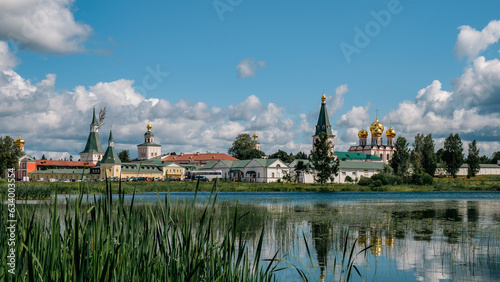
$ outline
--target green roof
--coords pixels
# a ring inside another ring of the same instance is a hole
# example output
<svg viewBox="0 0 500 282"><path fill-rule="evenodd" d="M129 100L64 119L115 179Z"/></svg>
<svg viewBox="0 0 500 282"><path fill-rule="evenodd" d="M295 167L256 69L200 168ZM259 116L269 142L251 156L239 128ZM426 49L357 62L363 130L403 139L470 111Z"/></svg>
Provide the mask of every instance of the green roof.
<svg viewBox="0 0 500 282"><path fill-rule="evenodd" d="M122 163L121 166L121 170L124 172L142 172L158 171L162 171L162 169L160 165L151 164L131 163ZM140 167L140 171L139 171L139 167Z"/></svg>
<svg viewBox="0 0 500 282"><path fill-rule="evenodd" d="M97 132L90 132L85 148L81 153L102 153L104 152L99 136Z"/></svg>
<svg viewBox="0 0 500 282"><path fill-rule="evenodd" d="M362 160L369 159L376 160L380 160L382 159L374 155L367 155L363 153L355 152L334 152L334 153L337 157L337 159L342 160Z"/></svg>
<svg viewBox="0 0 500 282"><path fill-rule="evenodd" d="M242 168L246 166L251 160L239 160L237 161L223 160L218 161L224 164L229 168Z"/></svg>
<svg viewBox="0 0 500 282"><path fill-rule="evenodd" d="M92 121L91 126L98 126L98 125L95 112L95 105L93 108L93 117Z"/></svg>
<svg viewBox="0 0 500 282"><path fill-rule="evenodd" d="M338 166L342 169L374 169L383 170L384 166L384 162L366 162L348 161L340 161Z"/></svg>
<svg viewBox="0 0 500 282"><path fill-rule="evenodd" d="M88 168L82 169L84 168L77 168L73 169L59 169L39 170L35 170L29 173L44 174L76 174L74 173L80 174L84 173L85 174L89 172L89 170Z"/></svg>
<svg viewBox="0 0 500 282"><path fill-rule="evenodd" d="M201 168L204 169L212 169L218 161L209 161Z"/></svg>
<svg viewBox="0 0 500 282"><path fill-rule="evenodd" d="M145 136L154 136L154 135L151 131L147 131L144 135Z"/></svg>
<svg viewBox="0 0 500 282"><path fill-rule="evenodd" d="M254 160L260 164L260 165L264 167L268 167L275 162L281 159L276 158L272 159L259 159L255 158L257 159L252 159Z"/></svg>
<svg viewBox="0 0 500 282"><path fill-rule="evenodd" d="M143 143L138 145L136 146L161 146L161 145L154 143Z"/></svg>
<svg viewBox="0 0 500 282"><path fill-rule="evenodd" d="M112 146L113 140L112 136L112 132L110 129L110 134L108 142L108 147L104 155L100 161L98 162L101 163L119 164L122 162L121 161L118 156L118 155L115 150L113 144Z"/></svg>
<svg viewBox="0 0 500 282"><path fill-rule="evenodd" d="M26 155L22 161L20 162L36 162L36 161L32 156Z"/></svg>
<svg viewBox="0 0 500 282"><path fill-rule="evenodd" d="M330 136L333 135L332 132L326 107L326 103L323 101L321 105L320 114L319 113L318 121L316 127L315 136L316 136L323 132Z"/></svg>

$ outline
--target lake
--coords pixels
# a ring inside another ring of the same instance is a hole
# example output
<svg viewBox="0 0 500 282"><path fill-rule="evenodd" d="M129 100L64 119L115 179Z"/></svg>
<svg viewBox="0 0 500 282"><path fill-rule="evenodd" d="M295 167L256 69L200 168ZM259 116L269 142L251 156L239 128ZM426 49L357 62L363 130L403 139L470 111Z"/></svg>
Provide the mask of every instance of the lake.
<svg viewBox="0 0 500 282"><path fill-rule="evenodd" d="M354 250L351 261L366 281L500 281L500 192L385 192L289 193L219 192L217 196L217 216L230 218L238 201L238 213L244 216L240 223L245 231L250 252L256 247L260 234L264 232L263 258L271 258L279 250L278 256L284 260L279 266L294 266L302 270L311 281L336 281L347 276L342 265L343 249L347 244L347 257ZM134 204L158 203L158 193L144 193L135 195ZM278 272L279 281L302 281L295 268ZM195 193L171 192L170 197L173 202L182 203L193 198ZM211 193L201 192L197 194L197 206L200 210L208 201ZM352 281L363 281L353 268L351 275ZM125 201L131 201L132 195L125 195ZM161 200L168 194L159 192ZM356 255L366 247L370 248ZM347 264L346 257L343 266Z"/></svg>

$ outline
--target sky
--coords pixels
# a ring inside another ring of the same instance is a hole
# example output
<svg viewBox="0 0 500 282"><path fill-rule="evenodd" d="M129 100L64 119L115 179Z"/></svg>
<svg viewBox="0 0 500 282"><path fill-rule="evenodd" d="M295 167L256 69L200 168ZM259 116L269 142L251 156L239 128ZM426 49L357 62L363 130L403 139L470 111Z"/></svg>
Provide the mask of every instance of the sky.
<svg viewBox="0 0 500 282"><path fill-rule="evenodd" d="M162 153L226 152L238 134L258 132L262 150L270 155L280 149L289 152L310 151L323 91L327 97L327 107L335 138L335 151L344 151L358 143L358 132L363 124L368 128L377 116L387 129L391 124L399 136L405 136L411 145L417 133L432 134L437 148L441 148L445 137L458 132L464 142L465 154L469 142L476 139L482 156L500 150L500 13L500 2L391 0L385 1L280 1L217 0L139 1L0 0L0 136L22 137L26 142L25 151L39 159L43 154L54 159L76 157L85 147L94 102L97 110L106 107L107 117L99 132L105 150L111 126L117 152L128 148L132 157L137 157L137 145L142 143L147 123L151 121L156 143L162 144Z"/></svg>

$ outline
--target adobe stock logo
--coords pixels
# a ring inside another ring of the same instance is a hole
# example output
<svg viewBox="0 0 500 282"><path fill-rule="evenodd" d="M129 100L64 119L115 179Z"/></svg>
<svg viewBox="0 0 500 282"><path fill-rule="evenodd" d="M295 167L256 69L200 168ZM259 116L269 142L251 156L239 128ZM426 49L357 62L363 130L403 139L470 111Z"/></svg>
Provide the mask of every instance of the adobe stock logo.
<svg viewBox="0 0 500 282"><path fill-rule="evenodd" d="M221 22L224 21L224 14L227 12L231 12L244 1L242 0L214 0L212 4Z"/></svg>
<svg viewBox="0 0 500 282"><path fill-rule="evenodd" d="M373 20L367 22L362 30L359 26L354 26L355 36L354 34L353 45L345 42L340 42L339 46L348 64L352 61L352 55L361 53L362 49L366 48L371 42L373 38L377 37L380 33L383 27L387 27L390 23L393 15L397 15L403 11L403 7L399 0L390 0L387 4L386 9L383 9L377 12L373 11L374 10L370 11L370 15L372 16Z"/></svg>

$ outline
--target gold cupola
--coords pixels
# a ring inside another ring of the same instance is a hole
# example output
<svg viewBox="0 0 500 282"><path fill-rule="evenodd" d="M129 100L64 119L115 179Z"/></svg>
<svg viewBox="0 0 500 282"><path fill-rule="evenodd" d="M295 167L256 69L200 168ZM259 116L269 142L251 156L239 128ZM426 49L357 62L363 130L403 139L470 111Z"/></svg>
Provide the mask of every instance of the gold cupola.
<svg viewBox="0 0 500 282"><path fill-rule="evenodd" d="M14 144L18 146L22 146L26 143L25 142L20 136L20 134L17 139L14 140Z"/></svg>
<svg viewBox="0 0 500 282"><path fill-rule="evenodd" d="M258 135L255 131L254 134L251 136L255 139L259 138L258 137Z"/></svg>
<svg viewBox="0 0 500 282"><path fill-rule="evenodd" d="M358 133L358 137L361 138L366 138L368 137L368 133L364 128L364 121L362 127L362 128Z"/></svg>
<svg viewBox="0 0 500 282"><path fill-rule="evenodd" d="M323 94L321 98L322 102L325 102L327 98L326 97L325 93L323 91Z"/></svg>
<svg viewBox="0 0 500 282"><path fill-rule="evenodd" d="M396 132L392 127L391 125L390 127L386 132L386 136L389 137L394 137L396 136Z"/></svg>
<svg viewBox="0 0 500 282"><path fill-rule="evenodd" d="M370 129L372 136L379 137L381 136L384 130L384 126L383 125L378 119L378 113L376 119L372 124L371 123Z"/></svg>
<svg viewBox="0 0 500 282"><path fill-rule="evenodd" d="M146 127L148 131L150 131L152 127L152 125L150 123L149 121Z"/></svg>

